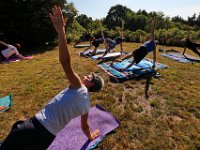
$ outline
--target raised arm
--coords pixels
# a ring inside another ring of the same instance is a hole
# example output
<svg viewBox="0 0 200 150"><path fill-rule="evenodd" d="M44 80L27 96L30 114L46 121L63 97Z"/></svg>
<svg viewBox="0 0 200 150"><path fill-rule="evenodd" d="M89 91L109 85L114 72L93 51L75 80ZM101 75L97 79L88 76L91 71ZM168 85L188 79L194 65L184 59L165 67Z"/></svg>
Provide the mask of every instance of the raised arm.
<svg viewBox="0 0 200 150"><path fill-rule="evenodd" d="M151 37L151 41L154 41L155 39L155 31L156 23L156 19L154 17L152 23Z"/></svg>
<svg viewBox="0 0 200 150"><path fill-rule="evenodd" d="M103 31L101 31L101 33L104 45L105 45L105 49L106 49L104 53L101 58L103 58L108 52L109 47L108 46L106 40L104 36Z"/></svg>
<svg viewBox="0 0 200 150"><path fill-rule="evenodd" d="M81 87L81 81L78 75L76 74L72 68L71 64L71 60L67 45L65 30L65 25L61 9L59 6L54 6L52 9L52 13L49 14L52 22L57 33L58 33L58 37L59 55L59 60L62 66L66 76L70 83L70 87L73 88L77 88Z"/></svg>
<svg viewBox="0 0 200 150"><path fill-rule="evenodd" d="M107 46L106 40L104 36L103 31L101 31L101 33L104 45L105 45L106 51L108 48L108 44Z"/></svg>
<svg viewBox="0 0 200 150"><path fill-rule="evenodd" d="M153 51L153 64L152 69L155 70L156 62L156 46L155 49Z"/></svg>
<svg viewBox="0 0 200 150"><path fill-rule="evenodd" d="M123 39L123 35L124 25L124 20L121 20L122 22L121 35L121 39ZM121 54L122 56L123 50L123 40L120 44Z"/></svg>
<svg viewBox="0 0 200 150"><path fill-rule="evenodd" d="M157 19L153 18L152 26L151 37L151 41L155 41L155 30L156 24L156 20ZM153 64L152 69L155 70L156 58L156 50L157 42L156 45L153 51Z"/></svg>

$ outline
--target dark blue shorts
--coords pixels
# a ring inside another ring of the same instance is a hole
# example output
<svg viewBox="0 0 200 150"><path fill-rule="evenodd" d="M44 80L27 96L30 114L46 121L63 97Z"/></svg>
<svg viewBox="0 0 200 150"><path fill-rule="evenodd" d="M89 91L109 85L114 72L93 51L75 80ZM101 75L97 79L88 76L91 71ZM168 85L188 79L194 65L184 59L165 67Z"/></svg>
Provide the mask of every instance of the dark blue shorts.
<svg viewBox="0 0 200 150"><path fill-rule="evenodd" d="M147 48L143 46L140 46L140 47L132 52L134 59L135 63L138 64L148 53Z"/></svg>

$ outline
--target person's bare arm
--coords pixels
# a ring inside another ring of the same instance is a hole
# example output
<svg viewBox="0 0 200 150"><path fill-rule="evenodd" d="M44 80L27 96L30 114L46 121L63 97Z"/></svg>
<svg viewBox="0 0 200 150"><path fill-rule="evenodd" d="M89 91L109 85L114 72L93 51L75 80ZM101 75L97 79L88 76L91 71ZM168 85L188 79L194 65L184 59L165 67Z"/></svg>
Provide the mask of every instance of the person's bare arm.
<svg viewBox="0 0 200 150"><path fill-rule="evenodd" d="M101 58L103 58L106 54L107 56L108 50L108 49L106 49Z"/></svg>
<svg viewBox="0 0 200 150"><path fill-rule="evenodd" d="M157 19L153 18L152 26L151 37L151 41L155 41L155 30L156 24L156 20ZM155 69L156 57L156 45L153 51L153 64L152 69L154 70Z"/></svg>
<svg viewBox="0 0 200 150"><path fill-rule="evenodd" d="M126 55L121 59L122 61L129 58L133 56L133 54L131 53L127 55Z"/></svg>
<svg viewBox="0 0 200 150"><path fill-rule="evenodd" d="M6 42L0 41L0 44L5 46L8 47L8 44L4 43Z"/></svg>
<svg viewBox="0 0 200 150"><path fill-rule="evenodd" d="M108 48L108 46L106 40L104 36L103 31L101 31L101 33L104 45L105 45L106 51Z"/></svg>
<svg viewBox="0 0 200 150"><path fill-rule="evenodd" d="M91 140L93 140L99 136L100 134L100 133L99 129L94 130L96 131L90 132L89 126L87 120L88 122L88 113L87 113L81 116L81 126L82 130L87 137Z"/></svg>
<svg viewBox="0 0 200 150"><path fill-rule="evenodd" d="M121 35L121 39L123 39L123 32L124 28L124 20L121 20L122 22ZM120 44L120 46L121 52L120 50L122 56L123 51L123 40L122 41Z"/></svg>
<svg viewBox="0 0 200 150"><path fill-rule="evenodd" d="M155 30L156 24L156 20L157 19L153 18L152 26L151 35L151 41L155 41Z"/></svg>
<svg viewBox="0 0 200 150"><path fill-rule="evenodd" d="M185 44L184 46L184 48L183 55L184 55L187 48Z"/></svg>
<svg viewBox="0 0 200 150"><path fill-rule="evenodd" d="M56 6L55 5L52 9L52 13L49 14L52 22L54 26L54 27L58 34L58 38L59 54L59 60L62 66L66 76L70 83L70 87L74 88L78 88L81 87L81 81L79 77L74 71L72 68L71 64L71 60L67 45L66 38L64 23L63 14L62 16L61 8Z"/></svg>
<svg viewBox="0 0 200 150"><path fill-rule="evenodd" d="M105 45L105 49L106 49L102 56L102 57L99 58L103 58L108 52L109 48L103 33L103 31L101 31L101 33L104 45Z"/></svg>
<svg viewBox="0 0 200 150"><path fill-rule="evenodd" d="M113 65L115 61L116 62L122 62L124 60L129 58L133 56L133 54L131 52L130 54L123 56L125 57L119 58L118 58L112 61L111 65Z"/></svg>
<svg viewBox="0 0 200 150"><path fill-rule="evenodd" d="M120 52L122 56L123 50L123 43L124 42L120 43Z"/></svg>
<svg viewBox="0 0 200 150"><path fill-rule="evenodd" d="M132 61L129 65L124 68L124 70L125 70L131 67L135 62L133 59Z"/></svg>
<svg viewBox="0 0 200 150"><path fill-rule="evenodd" d="M153 51L153 64L152 69L155 70L156 62L156 46L155 49Z"/></svg>
<svg viewBox="0 0 200 150"><path fill-rule="evenodd" d="M76 47L76 45L80 44L82 41L80 38L79 40L75 42L74 47Z"/></svg>
<svg viewBox="0 0 200 150"><path fill-rule="evenodd" d="M16 54L17 57L21 59L26 59L26 57L25 57L21 54Z"/></svg>

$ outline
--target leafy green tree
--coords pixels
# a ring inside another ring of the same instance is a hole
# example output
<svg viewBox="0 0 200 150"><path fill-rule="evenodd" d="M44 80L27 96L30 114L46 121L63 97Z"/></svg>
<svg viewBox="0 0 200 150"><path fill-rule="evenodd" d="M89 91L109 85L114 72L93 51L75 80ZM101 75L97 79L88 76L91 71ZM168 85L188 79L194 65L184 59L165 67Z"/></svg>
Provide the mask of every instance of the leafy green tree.
<svg viewBox="0 0 200 150"><path fill-rule="evenodd" d="M8 42L12 44L17 43L15 42L21 43L22 47L33 47L40 46L44 45L48 43L52 43L56 37L55 30L54 30L49 18L49 12L50 12L53 5L55 5L55 0L39 0L35 1L31 0L1 0L0 7L0 19L1 21L0 26L0 30L4 35L4 36L7 41ZM76 14L75 11L68 11L72 4L71 3L68 7L66 1L62 0L57 0L56 4L59 4L64 11L64 14L69 15L66 17L72 16L71 18Z"/></svg>
<svg viewBox="0 0 200 150"><path fill-rule="evenodd" d="M67 18L68 18L69 23L72 23L74 19L78 14L78 11L75 7L73 2L69 3L64 3L63 7L62 11L63 9L63 16Z"/></svg>
<svg viewBox="0 0 200 150"><path fill-rule="evenodd" d="M200 12L196 20L196 24L200 29Z"/></svg>
<svg viewBox="0 0 200 150"><path fill-rule="evenodd" d="M187 24L191 26L194 26L196 21L196 15L195 13L192 17L188 17L188 19Z"/></svg>
<svg viewBox="0 0 200 150"><path fill-rule="evenodd" d="M86 32L86 29L81 26L75 19L68 27L67 30L68 37L67 35L67 40L70 44L70 42L78 40L82 34L82 33Z"/></svg>
<svg viewBox="0 0 200 150"><path fill-rule="evenodd" d="M177 15L178 16L172 17L171 21L172 20L174 22L178 22L184 24L185 22L185 20L181 17Z"/></svg>
<svg viewBox="0 0 200 150"><path fill-rule="evenodd" d="M106 25L108 29L113 29L117 26L121 26L121 19L123 19L126 23L126 18L127 18L126 14L129 12L132 12L131 9L130 9L125 6L119 5L120 4L116 5L110 8L110 9L107 16L106 16L104 24Z"/></svg>
<svg viewBox="0 0 200 150"><path fill-rule="evenodd" d="M88 31L89 29L90 33L94 33L97 32L101 35L99 35L95 35L98 37L102 35L101 34L102 33L100 33L101 29L102 31L106 31L107 30L103 24L103 21L101 20L95 19L97 20L95 20L89 24Z"/></svg>
<svg viewBox="0 0 200 150"><path fill-rule="evenodd" d="M146 10L143 10L139 9L136 14L139 15L141 15L148 16L148 12L147 14Z"/></svg>
<svg viewBox="0 0 200 150"><path fill-rule="evenodd" d="M89 26L91 26L92 20L92 18L91 17L87 17L87 15L83 14L79 15L78 16L76 19L79 24L87 30L89 29Z"/></svg>

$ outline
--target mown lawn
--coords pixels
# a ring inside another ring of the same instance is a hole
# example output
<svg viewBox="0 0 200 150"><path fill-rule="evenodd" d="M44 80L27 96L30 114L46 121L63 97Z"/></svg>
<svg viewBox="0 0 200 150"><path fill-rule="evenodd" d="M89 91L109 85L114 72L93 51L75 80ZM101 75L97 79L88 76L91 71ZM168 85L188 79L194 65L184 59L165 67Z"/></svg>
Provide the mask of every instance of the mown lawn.
<svg viewBox="0 0 200 150"><path fill-rule="evenodd" d="M200 96L199 92L200 88L200 63L180 63L173 61L158 54L158 62L166 64L169 68L158 71L163 77L151 80L149 92L149 99L145 99L145 80L132 80L121 83L111 83L107 74L96 66L98 62L85 58L79 57L77 52L83 50L73 48L69 45L73 66L77 73L82 76L92 71L96 72L101 75L105 80L105 86L102 92L96 93L91 93L91 106L98 104L105 108L118 118L121 122L121 126L108 136L105 139L97 148L108 150L115 149L120 150L124 149L159 150L165 149L186 150L195 150L200 149ZM55 49L40 53L34 55L34 60L17 62L8 64L0 64L0 97L13 93L13 106L10 110L0 114L0 140L3 140L9 132L13 123L18 120L27 118L32 116L38 111L55 95L68 85L68 81L66 80L63 72L58 60L58 51L56 47ZM124 43L124 50L130 52L140 44L134 43ZM162 47L166 50L173 49L182 51L184 48L172 47ZM192 51L187 50L186 52L194 55ZM152 58L152 54L147 57Z"/></svg>

